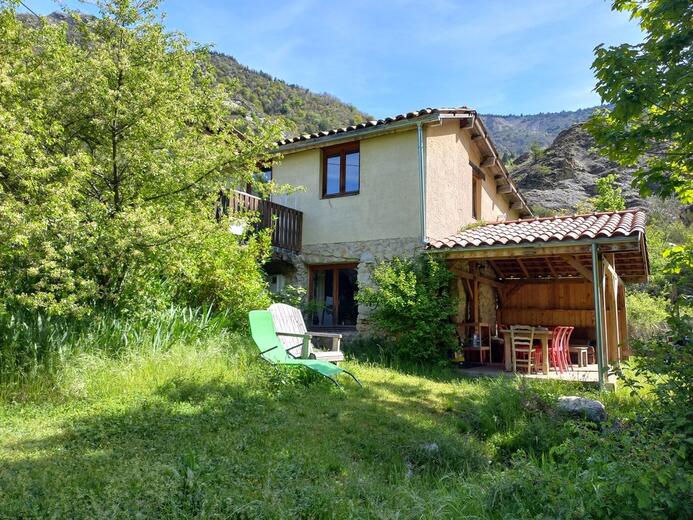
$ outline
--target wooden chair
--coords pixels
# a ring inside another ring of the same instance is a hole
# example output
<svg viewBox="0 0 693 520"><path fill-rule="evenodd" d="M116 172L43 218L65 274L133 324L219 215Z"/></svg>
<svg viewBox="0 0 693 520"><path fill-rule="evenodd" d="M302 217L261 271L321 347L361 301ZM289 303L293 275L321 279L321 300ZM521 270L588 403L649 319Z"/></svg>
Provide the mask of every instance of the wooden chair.
<svg viewBox="0 0 693 520"><path fill-rule="evenodd" d="M342 335L337 333L313 332L307 331L301 310L286 304L274 303L268 309L271 314L275 328L282 344L290 355L304 359L314 359L336 363L344 360L344 356L341 350L341 343ZM331 350L327 351L315 348L311 340L317 338L331 338Z"/></svg>
<svg viewBox="0 0 693 520"><path fill-rule="evenodd" d="M457 325L458 335L462 344L462 348L464 355L466 361L470 361L471 355L473 353L478 356L480 365L493 363L491 347L491 341L492 337L490 324L482 323L466 322L468 323L461 323ZM474 336L477 333L478 340L478 344L465 345L466 340Z"/></svg>
<svg viewBox="0 0 693 520"><path fill-rule="evenodd" d="M534 336L534 327L517 325L510 327L512 363L514 372L517 372L517 366L526 368L528 375L532 371L534 356L534 348L533 344Z"/></svg>

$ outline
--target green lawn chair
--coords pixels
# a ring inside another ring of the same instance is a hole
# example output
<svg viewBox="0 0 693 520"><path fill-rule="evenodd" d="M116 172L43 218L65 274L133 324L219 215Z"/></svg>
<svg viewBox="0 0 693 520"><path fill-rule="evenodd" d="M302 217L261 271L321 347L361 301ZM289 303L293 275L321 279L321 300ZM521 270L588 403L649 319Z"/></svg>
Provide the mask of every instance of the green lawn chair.
<svg viewBox="0 0 693 520"><path fill-rule="evenodd" d="M286 351L275 330L271 312L264 310L257 310L249 312L249 319L252 337L259 349L261 357L273 365L292 365L303 366L317 372L331 380L335 385L341 388L341 385L332 377L344 372L350 376L361 386L359 380L352 374L346 370L332 363L313 359L301 359L293 357Z"/></svg>

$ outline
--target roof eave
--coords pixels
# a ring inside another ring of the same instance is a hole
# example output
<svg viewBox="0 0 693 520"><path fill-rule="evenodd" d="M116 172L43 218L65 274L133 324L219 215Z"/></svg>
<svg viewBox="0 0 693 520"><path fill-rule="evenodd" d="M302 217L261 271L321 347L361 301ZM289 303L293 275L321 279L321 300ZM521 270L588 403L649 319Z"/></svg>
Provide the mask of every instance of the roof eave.
<svg viewBox="0 0 693 520"><path fill-rule="evenodd" d="M297 152L315 148L319 148L329 144L337 144L343 142L347 142L359 139L401 131L410 127L414 127L418 124L436 122L441 119L441 114L436 112L419 116L357 129L348 131L342 131L329 135L307 139L278 146L271 152L284 154Z"/></svg>
<svg viewBox="0 0 693 520"><path fill-rule="evenodd" d="M556 240L546 241L524 242L519 243L509 242L505 244L483 245L476 246L472 245L462 246L458 245L450 247L444 246L435 248L428 245L424 248L426 252L441 254L471 253L521 248L523 249L540 248L556 248L578 246L588 246L593 243L602 244L620 244L632 242L638 246L632 249L640 249L641 238L642 232L638 231L632 235L610 237L588 238L573 240Z"/></svg>
<svg viewBox="0 0 693 520"><path fill-rule="evenodd" d="M532 217L533 213L524 197L520 192L515 183L510 176L498 152L494 142L485 126L482 119L475 114L474 126L477 127L477 131L483 136L483 139L487 144L492 153L495 160L494 166L498 167L513 191L510 193L508 198L514 197L522 205L521 216L527 216Z"/></svg>

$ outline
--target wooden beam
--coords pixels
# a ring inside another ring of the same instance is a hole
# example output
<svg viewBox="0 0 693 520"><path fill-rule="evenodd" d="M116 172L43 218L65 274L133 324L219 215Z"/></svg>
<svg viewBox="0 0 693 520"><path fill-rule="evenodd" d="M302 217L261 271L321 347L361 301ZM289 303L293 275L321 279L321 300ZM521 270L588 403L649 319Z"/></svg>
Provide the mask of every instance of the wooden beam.
<svg viewBox="0 0 693 520"><path fill-rule="evenodd" d="M521 247L513 246L501 247L490 249L451 249L447 257L449 259L480 260L522 257L528 257L551 256L565 254L583 254L589 251L589 244L582 245L562 246L558 245L548 246L542 246L535 243L534 247Z"/></svg>
<svg viewBox="0 0 693 520"><path fill-rule="evenodd" d="M480 166L483 167L489 167L493 166L496 162L496 157L494 156L487 156L482 159Z"/></svg>
<svg viewBox="0 0 693 520"><path fill-rule="evenodd" d="M584 266L578 259L570 255L565 254L560 256L563 260L571 266L580 274L588 280L592 280L592 271Z"/></svg>
<svg viewBox="0 0 693 520"><path fill-rule="evenodd" d="M493 260L489 260L489 264L497 276L502 278L503 276L502 271L498 266Z"/></svg>
<svg viewBox="0 0 693 520"><path fill-rule="evenodd" d="M514 191L511 185L510 184L507 184L503 185L499 185L497 189L497 193L500 194L506 194L511 193Z"/></svg>
<svg viewBox="0 0 693 520"><path fill-rule="evenodd" d="M585 279L581 276L578 276L570 278L520 278L514 279L508 278L503 281L506 285L513 282L521 282L524 284L532 285L539 284L551 285L554 284L584 284L586 283Z"/></svg>
<svg viewBox="0 0 693 520"><path fill-rule="evenodd" d="M510 296L516 292L522 287L526 284L524 282L520 282L510 286L506 286L504 290L502 291L503 295L503 298L507 300Z"/></svg>
<svg viewBox="0 0 693 520"><path fill-rule="evenodd" d="M473 280L478 279L480 283L483 283L498 288L504 287L503 283L493 279L480 275L475 275L472 273L468 272L456 267L449 267L450 271L457 276L463 279L468 280Z"/></svg>
<svg viewBox="0 0 693 520"><path fill-rule="evenodd" d="M465 118L460 118L460 128L463 129L469 129L473 127L474 126L475 118L474 116L470 116Z"/></svg>
<svg viewBox="0 0 693 520"><path fill-rule="evenodd" d="M525 277L528 278L530 277L529 273L526 267L520 258L517 258L516 260L522 271Z"/></svg>
<svg viewBox="0 0 693 520"><path fill-rule="evenodd" d="M485 137L483 134L476 134L471 137L472 141L478 141L486 138Z"/></svg>
<svg viewBox="0 0 693 520"><path fill-rule="evenodd" d="M551 261L550 257L544 257L544 260L547 265L549 269L549 270L554 278L558 278L557 274L553 265Z"/></svg>
<svg viewBox="0 0 693 520"><path fill-rule="evenodd" d="M521 202L517 201L519 202L513 202L511 205L511 209L516 210L520 210L525 209L525 205Z"/></svg>

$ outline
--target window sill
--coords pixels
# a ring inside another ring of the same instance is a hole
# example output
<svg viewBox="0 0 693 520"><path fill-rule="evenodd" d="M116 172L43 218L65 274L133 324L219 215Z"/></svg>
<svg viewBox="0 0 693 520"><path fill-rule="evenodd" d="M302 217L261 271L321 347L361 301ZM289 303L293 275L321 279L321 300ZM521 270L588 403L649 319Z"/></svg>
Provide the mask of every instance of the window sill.
<svg viewBox="0 0 693 520"><path fill-rule="evenodd" d="M342 197L352 196L359 195L361 191L357 191L353 192L349 192L334 194L322 194L321 199L341 198Z"/></svg>

